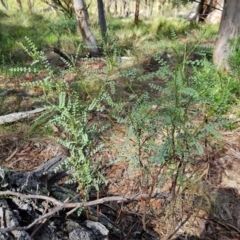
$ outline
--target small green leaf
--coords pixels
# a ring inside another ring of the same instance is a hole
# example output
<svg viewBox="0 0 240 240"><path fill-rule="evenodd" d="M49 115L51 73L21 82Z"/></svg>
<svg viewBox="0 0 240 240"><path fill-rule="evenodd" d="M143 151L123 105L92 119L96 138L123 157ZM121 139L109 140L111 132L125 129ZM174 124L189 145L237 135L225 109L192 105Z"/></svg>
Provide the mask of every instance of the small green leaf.
<svg viewBox="0 0 240 240"><path fill-rule="evenodd" d="M217 138L221 138L222 136L219 132L214 129L213 126L212 126L209 124L205 126L205 129L211 134L215 137Z"/></svg>

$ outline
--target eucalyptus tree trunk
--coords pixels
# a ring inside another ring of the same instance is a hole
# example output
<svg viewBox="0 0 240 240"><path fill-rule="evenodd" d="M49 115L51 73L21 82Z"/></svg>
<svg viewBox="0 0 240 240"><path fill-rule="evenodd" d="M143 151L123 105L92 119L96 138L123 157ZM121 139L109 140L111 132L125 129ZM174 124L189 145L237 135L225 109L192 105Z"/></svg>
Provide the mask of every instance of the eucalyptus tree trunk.
<svg viewBox="0 0 240 240"><path fill-rule="evenodd" d="M238 0L225 0L221 21L218 34L218 39L217 39L213 55L213 61L215 66L224 70L229 70L228 58L231 51L231 48L230 41L234 41L233 40L240 37L240 1Z"/></svg>
<svg viewBox="0 0 240 240"><path fill-rule="evenodd" d="M163 4L161 0L158 0L158 4L157 8L158 12L158 16L159 14L160 16L164 14L161 13L163 12L162 7Z"/></svg>
<svg viewBox="0 0 240 240"><path fill-rule="evenodd" d="M151 1L145 0L145 9L144 10L146 15L149 10L149 2Z"/></svg>
<svg viewBox="0 0 240 240"><path fill-rule="evenodd" d="M88 16L86 8L86 4L85 4L84 0L73 0L74 6L75 11L78 24L81 34L85 43L87 47L91 49L91 52L98 53L98 50L96 41L93 35L88 22Z"/></svg>
<svg viewBox="0 0 240 240"><path fill-rule="evenodd" d="M129 16L130 12L130 0L126 0L126 8L127 6L126 12L126 16Z"/></svg>
<svg viewBox="0 0 240 240"><path fill-rule="evenodd" d="M126 0L121 0L120 10L120 14L121 16L125 16L126 14Z"/></svg>
<svg viewBox="0 0 240 240"><path fill-rule="evenodd" d="M29 11L30 9L30 13L33 13L34 9L34 0L27 0Z"/></svg>
<svg viewBox="0 0 240 240"><path fill-rule="evenodd" d="M104 8L103 0L97 0L98 6L98 8L99 22L101 30L103 39L104 39L105 42L106 40L107 27L106 22Z"/></svg>
<svg viewBox="0 0 240 240"><path fill-rule="evenodd" d="M116 16L118 13L117 8L118 10L117 5L117 1L119 0L114 0L114 15Z"/></svg>
<svg viewBox="0 0 240 240"><path fill-rule="evenodd" d="M8 5L7 1L3 0L1 0L2 5L6 11L7 9L8 11Z"/></svg>
<svg viewBox="0 0 240 240"><path fill-rule="evenodd" d="M22 4L21 0L16 0L18 5L18 10L21 11L23 10Z"/></svg>
<svg viewBox="0 0 240 240"><path fill-rule="evenodd" d="M150 0L150 16L154 15L153 14L154 2L154 0Z"/></svg>
<svg viewBox="0 0 240 240"><path fill-rule="evenodd" d="M108 14L111 14L110 7L111 9L112 0L108 0L107 3L106 10Z"/></svg>
<svg viewBox="0 0 240 240"><path fill-rule="evenodd" d="M140 0L136 0L135 16L135 17L134 21L136 25L139 23L139 16L140 4Z"/></svg>

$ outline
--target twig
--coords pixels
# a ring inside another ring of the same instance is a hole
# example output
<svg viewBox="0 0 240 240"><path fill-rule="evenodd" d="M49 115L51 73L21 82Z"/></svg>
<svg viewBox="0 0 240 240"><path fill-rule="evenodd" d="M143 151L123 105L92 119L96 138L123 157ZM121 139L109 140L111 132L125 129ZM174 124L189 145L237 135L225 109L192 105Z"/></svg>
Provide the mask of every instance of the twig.
<svg viewBox="0 0 240 240"><path fill-rule="evenodd" d="M236 227L231 224L226 222L224 223L223 223L220 221L214 218L211 218L207 220L213 221L222 226L226 228L230 228L234 230L235 231L240 234L240 230Z"/></svg>
<svg viewBox="0 0 240 240"><path fill-rule="evenodd" d="M59 201L54 198L46 196L38 195L27 195L16 192L8 191L0 191L0 196L7 195L16 196L20 198L27 199L40 199L48 201L53 203L57 206L52 211L48 213L43 215L36 219L30 224L28 226L22 227L11 227L0 229L0 232L7 232L15 230L22 231L27 230L32 227L39 222L46 218L48 218L55 214L63 209L67 209L72 208L75 210L78 208L85 207L96 206L94 205L102 204L106 202L115 201L120 202L127 201L131 201L149 198L149 194L141 194L133 196L128 197L116 196L107 197L87 202L73 203L68 203ZM155 194L151 197L159 197L159 196L163 197L163 196Z"/></svg>
<svg viewBox="0 0 240 240"><path fill-rule="evenodd" d="M180 223L180 225L165 239L169 240L172 239L172 238L177 231L183 226L184 226L184 225L190 218L192 214L188 214L190 215L187 215L186 219Z"/></svg>
<svg viewBox="0 0 240 240"><path fill-rule="evenodd" d="M99 205L97 205L97 218L99 222ZM99 199L99 189L97 192L97 199Z"/></svg>
<svg viewBox="0 0 240 240"><path fill-rule="evenodd" d="M40 195L30 195L22 194L20 193L7 190L8 191L2 191L0 192L0 196L7 195L15 196L20 198L27 199L39 199L48 201L54 203L56 205L62 205L62 202L59 201L54 198L46 196Z"/></svg>
<svg viewBox="0 0 240 240"><path fill-rule="evenodd" d="M172 187L172 193L173 199L175 202L176 196L176 190L177 182L180 171L180 170L182 166L183 161L181 159L178 165L176 174L174 178L174 180L172 184L172 185L171 189Z"/></svg>
<svg viewBox="0 0 240 240"><path fill-rule="evenodd" d="M9 157L4 160L4 162L7 162L12 159L17 152L18 151L18 147L17 146L14 152L13 150L13 152Z"/></svg>
<svg viewBox="0 0 240 240"><path fill-rule="evenodd" d="M43 219L39 225L35 228L33 232L32 232L30 237L31 237L32 240L33 238L38 231L40 230L43 225L47 220L47 218L46 218L44 219ZM49 206L49 202L47 201L45 208L43 213L46 214L47 211Z"/></svg>
<svg viewBox="0 0 240 240"><path fill-rule="evenodd" d="M29 229L42 220L46 218L50 217L56 213L63 209L63 207L61 206L59 207L58 207L54 209L50 212L46 214L45 214L38 218L33 221L32 223L25 227L17 227L15 226L1 229L0 227L0 232L8 232L17 230L20 231L24 231Z"/></svg>

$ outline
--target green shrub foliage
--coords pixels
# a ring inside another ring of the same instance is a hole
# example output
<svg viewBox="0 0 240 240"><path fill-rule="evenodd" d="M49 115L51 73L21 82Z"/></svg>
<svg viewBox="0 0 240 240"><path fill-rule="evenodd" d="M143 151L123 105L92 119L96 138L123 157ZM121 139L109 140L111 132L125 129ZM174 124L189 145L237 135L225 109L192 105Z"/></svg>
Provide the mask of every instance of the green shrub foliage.
<svg viewBox="0 0 240 240"><path fill-rule="evenodd" d="M174 195L176 185L180 183L183 187L188 178L184 173L187 166L194 163L197 156L202 155L209 136L221 137L217 130L223 122L222 115L228 107L230 92L229 88L230 82L224 79L207 59L204 51L199 48L199 41L192 45L191 49L178 45L171 51L167 61L158 56L155 57L160 66L157 71L140 75L135 67L127 70L118 69L121 79L127 79L127 86L131 94L125 99L119 98L119 80L109 81L109 74L116 66L117 57L115 51L112 57L106 48L104 52L107 57L108 71L105 72L106 78L101 84L100 90L93 96L89 95L82 74L75 66L69 65L69 71L77 72L81 90L89 96L88 100L83 100L76 84L70 84L63 80L64 71L56 75L42 52L38 51L28 38L27 45L24 49L34 60L31 68L38 69L43 68L48 72L48 77L36 83L41 85L44 91L44 95L40 100L45 106L46 111L37 119L37 123L45 123L56 126L64 133L57 140L69 150L69 157L62 165L72 173L72 177L68 182L78 184L78 189L86 198L91 185L97 189L105 180L100 169L102 159L94 160L94 155L104 147L101 136L108 131L111 124L123 125L127 128L124 144L120 148L116 142L119 153L116 159L130 162L132 167L143 172L142 185L153 184L152 177L158 167L170 167L169 176L159 175L155 184L163 184L168 177L172 178L174 183L172 190ZM106 116L105 121L91 121L93 115L97 116L98 114ZM200 49L199 59L191 61L191 55L196 49ZM135 86L141 85L148 86L143 90L139 91ZM176 40L176 35L173 30L171 36ZM106 119L111 120L106 124ZM151 81L156 78L159 81Z"/></svg>

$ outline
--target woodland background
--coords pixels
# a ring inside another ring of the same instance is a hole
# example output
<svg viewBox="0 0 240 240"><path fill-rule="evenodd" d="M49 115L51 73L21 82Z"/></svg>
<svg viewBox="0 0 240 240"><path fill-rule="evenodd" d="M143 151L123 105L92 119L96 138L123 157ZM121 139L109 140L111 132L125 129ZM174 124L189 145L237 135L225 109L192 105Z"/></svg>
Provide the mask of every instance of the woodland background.
<svg viewBox="0 0 240 240"><path fill-rule="evenodd" d="M53 1L49 2L35 1L2 1L0 12L0 157L1 198L0 214L2 218L0 232L1 239L187 239L231 240L240 239L239 170L240 147L239 142L239 65L240 61L239 46L239 23L237 14L240 9L238 1L136 1Z"/></svg>

